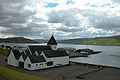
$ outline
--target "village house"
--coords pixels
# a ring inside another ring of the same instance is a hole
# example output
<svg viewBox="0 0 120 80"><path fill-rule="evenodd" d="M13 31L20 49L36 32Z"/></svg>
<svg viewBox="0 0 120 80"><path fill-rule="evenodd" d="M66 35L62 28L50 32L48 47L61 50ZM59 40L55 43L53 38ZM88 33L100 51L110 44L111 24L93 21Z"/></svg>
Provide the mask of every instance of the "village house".
<svg viewBox="0 0 120 80"><path fill-rule="evenodd" d="M54 37L53 34L50 39L47 44L48 45L28 45L27 49L29 50L12 50L8 57L8 65L14 66L16 67L20 67L30 70L35 70L47 68L51 67L60 66L68 65L69 63L69 56L67 52L65 51L63 51L57 50L57 46L58 46L57 42Z"/></svg>

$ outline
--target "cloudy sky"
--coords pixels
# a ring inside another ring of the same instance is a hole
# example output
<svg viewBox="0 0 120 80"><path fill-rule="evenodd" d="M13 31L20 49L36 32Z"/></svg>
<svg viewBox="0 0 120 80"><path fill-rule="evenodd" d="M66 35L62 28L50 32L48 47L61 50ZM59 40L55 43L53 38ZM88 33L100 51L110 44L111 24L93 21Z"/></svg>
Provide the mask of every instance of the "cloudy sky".
<svg viewBox="0 0 120 80"><path fill-rule="evenodd" d="M58 39L64 39L79 38L94 37L107 36L120 35L120 0L0 0L0 38L13 37L15 36L18 37L22 36L23 37L35 39L47 39L53 34Z"/></svg>

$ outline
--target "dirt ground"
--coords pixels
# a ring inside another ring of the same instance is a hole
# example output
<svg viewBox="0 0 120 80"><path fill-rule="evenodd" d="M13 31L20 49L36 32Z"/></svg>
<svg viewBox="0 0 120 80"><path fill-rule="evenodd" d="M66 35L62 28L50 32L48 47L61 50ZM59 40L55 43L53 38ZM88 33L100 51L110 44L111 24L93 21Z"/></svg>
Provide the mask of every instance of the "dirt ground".
<svg viewBox="0 0 120 80"><path fill-rule="evenodd" d="M99 68L95 66L83 65L78 65L74 64L76 65L70 65L62 67L56 68L52 68L41 70L34 71L30 71L22 69L17 69L13 67L12 68L21 72L23 72L34 75L41 76L45 77L51 80L120 80L120 69L114 68L105 67Z"/></svg>

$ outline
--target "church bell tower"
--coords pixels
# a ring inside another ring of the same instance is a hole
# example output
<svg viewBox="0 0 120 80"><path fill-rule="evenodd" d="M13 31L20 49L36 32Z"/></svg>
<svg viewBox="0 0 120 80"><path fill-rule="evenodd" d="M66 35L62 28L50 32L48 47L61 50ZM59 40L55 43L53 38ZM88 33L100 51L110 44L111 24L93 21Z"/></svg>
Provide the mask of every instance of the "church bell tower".
<svg viewBox="0 0 120 80"><path fill-rule="evenodd" d="M51 47L53 50L57 50L57 45L58 45L56 40L55 39L53 35L52 35L48 42L47 41L47 45Z"/></svg>

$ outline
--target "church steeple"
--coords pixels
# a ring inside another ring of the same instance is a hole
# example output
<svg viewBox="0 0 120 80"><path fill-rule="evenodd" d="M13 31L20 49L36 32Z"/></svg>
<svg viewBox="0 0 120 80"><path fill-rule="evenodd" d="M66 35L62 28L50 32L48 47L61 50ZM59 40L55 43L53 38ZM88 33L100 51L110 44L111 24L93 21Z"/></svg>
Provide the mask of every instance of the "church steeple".
<svg viewBox="0 0 120 80"><path fill-rule="evenodd" d="M57 45L57 41L55 39L53 35L52 35L47 44L48 45Z"/></svg>
<svg viewBox="0 0 120 80"><path fill-rule="evenodd" d="M47 45L51 47L53 50L57 50L57 44L58 44L53 35L52 35L48 42L47 41Z"/></svg>

